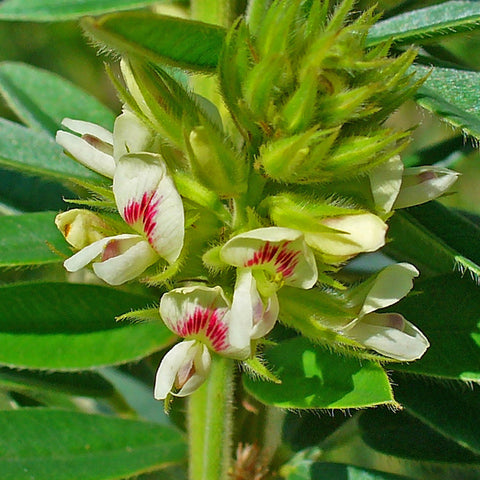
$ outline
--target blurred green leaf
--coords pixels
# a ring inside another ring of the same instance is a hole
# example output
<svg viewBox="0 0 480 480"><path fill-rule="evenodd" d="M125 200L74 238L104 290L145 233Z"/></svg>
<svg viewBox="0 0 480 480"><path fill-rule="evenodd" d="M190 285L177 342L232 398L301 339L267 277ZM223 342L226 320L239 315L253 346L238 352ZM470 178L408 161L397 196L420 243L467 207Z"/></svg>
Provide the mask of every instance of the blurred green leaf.
<svg viewBox="0 0 480 480"><path fill-rule="evenodd" d="M154 379L152 377L152 384L148 386L137 378L122 371L117 368L110 367L101 369L101 375L107 379L123 397L128 404L132 407L139 416L139 418L163 425L172 425L172 418L166 414L163 408L159 408L159 403L152 395Z"/></svg>
<svg viewBox="0 0 480 480"><path fill-rule="evenodd" d="M27 174L36 175L59 181L72 182L77 181L84 184L102 185L105 181L101 176L91 171L64 154L62 149L49 135L26 128L16 123L0 118L0 165Z"/></svg>
<svg viewBox="0 0 480 480"><path fill-rule="evenodd" d="M480 455L480 439L478 434L480 430L480 420L478 415L469 415L466 422L467 412L478 412L480 408L480 387L474 383L469 386L463 383L432 381L427 379L410 375L395 375L395 397L410 413L442 434L475 453Z"/></svg>
<svg viewBox="0 0 480 480"><path fill-rule="evenodd" d="M283 477L286 480L409 480L409 478L389 473L359 467L351 465L336 463L326 463L314 462L310 460L304 460L295 463L291 466L281 468L287 474Z"/></svg>
<svg viewBox="0 0 480 480"><path fill-rule="evenodd" d="M438 202L428 202L428 203L414 207L408 209L408 213L445 243L465 257L479 265L480 265L480 250L478 247L480 243L480 227L460 212L456 211L444 206Z"/></svg>
<svg viewBox="0 0 480 480"><path fill-rule="evenodd" d="M351 418L342 411L335 411L326 413L304 411L300 412L288 412L284 420L282 437L287 444L295 451L301 450L313 446L320 445L327 437L338 429L342 425Z"/></svg>
<svg viewBox="0 0 480 480"><path fill-rule="evenodd" d="M211 72L215 70L226 33L225 29L216 25L189 20L143 12L132 12L107 15L98 19L87 18L82 21L82 26L93 39L121 54L131 54L140 56L154 62L183 68L194 71Z"/></svg>
<svg viewBox="0 0 480 480"><path fill-rule="evenodd" d="M468 220L443 207L438 210L438 216L433 210L431 218L420 213L424 211L430 211L430 201L425 210L421 208L413 215L416 207L396 213L391 219L389 227L389 237L392 241L387 246L385 250L389 255L401 261L409 261L413 263L421 270L424 275L439 274L448 274L456 270L459 276L463 276L467 272L476 282L480 276L480 270L478 254L472 251L480 239L480 229ZM431 222L442 221L444 229L451 233L443 238L436 235L430 228L432 227L438 230ZM461 253L472 254L475 261L467 257Z"/></svg>
<svg viewBox="0 0 480 480"><path fill-rule="evenodd" d="M46 282L46 283L13 284L0 286L0 364L15 367L64 371L86 370L94 367L124 363L144 357L163 348L173 341L173 335L162 322L136 323L116 322L115 317L132 308L138 308L153 300L152 298L98 286Z"/></svg>
<svg viewBox="0 0 480 480"><path fill-rule="evenodd" d="M363 440L372 448L385 454L422 461L431 461L451 463L480 463L480 457L450 440L417 419L403 411L393 412L382 409L372 409L362 413L359 420L360 429Z"/></svg>
<svg viewBox="0 0 480 480"><path fill-rule="evenodd" d="M18 212L27 211L31 212L47 210L66 210L67 204L62 198L76 198L76 195L70 190L58 183L42 179L32 176L25 176L18 172L5 169L0 167L0 202L12 208Z"/></svg>
<svg viewBox="0 0 480 480"><path fill-rule="evenodd" d="M10 390L22 392L33 390L42 390L49 393L56 392L66 393L72 395L104 397L113 395L114 391L113 385L97 373L91 372L84 372L66 373L11 369L6 367L0 367L0 388Z"/></svg>
<svg viewBox="0 0 480 480"><path fill-rule="evenodd" d="M78 18L87 15L97 15L114 11L127 10L139 8L157 3L160 0L47 0L4 0L0 6L0 20L41 22L46 21L57 21Z"/></svg>
<svg viewBox="0 0 480 480"><path fill-rule="evenodd" d="M416 77L421 78L428 74L428 78L415 95L417 103L454 126L461 129L463 133L480 139L480 72L466 71L451 68L429 67L415 65Z"/></svg>
<svg viewBox="0 0 480 480"><path fill-rule="evenodd" d="M251 394L263 403L284 408L356 408L394 402L392 393L386 373L379 365L373 362L335 354L324 347L314 345L304 338L299 337L282 342L265 351L264 357L267 363L283 383L278 384L257 380L244 376L244 385Z"/></svg>
<svg viewBox="0 0 480 480"><path fill-rule="evenodd" d="M32 128L46 131L53 135L60 127L61 121L66 117L92 122L101 125L110 130L113 128L114 114L97 100L66 80L50 72L25 64L14 62L5 62L0 64L0 91L9 106L24 123Z"/></svg>
<svg viewBox="0 0 480 480"><path fill-rule="evenodd" d="M54 223L56 212L39 212L12 216L0 216L0 229L2 233L0 237L0 267L14 267L30 265L38 265L61 262L65 259L59 253L66 257L71 254L71 250Z"/></svg>
<svg viewBox="0 0 480 480"><path fill-rule="evenodd" d="M369 30L368 43L372 45L391 39L397 44L408 44L430 42L440 36L453 34L480 28L480 6L478 1L449 1L417 10L407 12L377 23Z"/></svg>
<svg viewBox="0 0 480 480"><path fill-rule="evenodd" d="M421 329L430 341L430 347L422 358L408 364L404 363L390 363L388 368L437 377L476 381L480 381L480 288L469 279L450 274L416 282L413 293L392 307L391 310L401 313L410 321Z"/></svg>
<svg viewBox="0 0 480 480"><path fill-rule="evenodd" d="M23 409L15 411L0 411L0 426L2 433L0 441L0 468L3 480L70 480L78 479L87 480L106 480L119 479L161 468L170 464L184 461L186 454L186 444L181 434L173 428L135 421L66 411L46 409Z"/></svg>

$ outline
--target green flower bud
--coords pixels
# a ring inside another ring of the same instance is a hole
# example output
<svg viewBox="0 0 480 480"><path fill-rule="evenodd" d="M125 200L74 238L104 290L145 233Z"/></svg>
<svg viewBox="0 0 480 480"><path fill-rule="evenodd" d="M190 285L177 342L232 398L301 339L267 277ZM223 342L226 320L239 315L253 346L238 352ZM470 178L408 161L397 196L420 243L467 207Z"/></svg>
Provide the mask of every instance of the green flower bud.
<svg viewBox="0 0 480 480"><path fill-rule="evenodd" d="M234 196L246 189L245 178L245 170L246 164L245 160L236 153L231 147L215 134L212 128L205 126L197 126L192 129L189 135L188 140L190 164L195 177L204 185L208 188L216 192L221 196L230 197Z"/></svg>

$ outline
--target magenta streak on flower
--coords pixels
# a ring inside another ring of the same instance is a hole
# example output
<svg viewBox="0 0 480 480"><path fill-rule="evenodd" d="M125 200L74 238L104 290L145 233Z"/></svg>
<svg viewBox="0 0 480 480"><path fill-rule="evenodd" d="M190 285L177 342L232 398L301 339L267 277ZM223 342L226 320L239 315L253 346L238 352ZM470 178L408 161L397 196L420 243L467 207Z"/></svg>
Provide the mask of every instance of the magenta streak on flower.
<svg viewBox="0 0 480 480"><path fill-rule="evenodd" d="M281 273L285 277L290 277L294 272L299 260L300 251L293 251L288 249L288 245L292 242L288 241L284 242L278 245L273 245L267 241L260 249L255 252L253 258L245 262L245 267L251 267L255 265L273 264L277 273Z"/></svg>
<svg viewBox="0 0 480 480"><path fill-rule="evenodd" d="M173 327L175 332L180 336L186 338L194 337L200 333L204 334L211 343L212 348L219 353L228 347L227 333L228 335L228 327L223 321L226 311L213 310L197 306L191 315L183 322Z"/></svg>
<svg viewBox="0 0 480 480"><path fill-rule="evenodd" d="M132 198L123 210L123 217L128 224L132 226L140 221L143 226L143 230L149 241L153 247L153 233L157 225L156 218L158 212L158 208L162 200L162 196L155 192L150 192L152 193L145 192L142 197L140 202L139 202Z"/></svg>

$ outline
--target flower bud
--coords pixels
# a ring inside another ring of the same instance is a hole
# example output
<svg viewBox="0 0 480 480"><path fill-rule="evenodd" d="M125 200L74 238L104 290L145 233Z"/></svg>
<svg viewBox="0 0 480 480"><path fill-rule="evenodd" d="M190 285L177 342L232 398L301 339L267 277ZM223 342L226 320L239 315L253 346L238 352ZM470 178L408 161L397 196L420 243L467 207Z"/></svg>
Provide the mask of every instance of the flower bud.
<svg viewBox="0 0 480 480"><path fill-rule="evenodd" d="M77 209L72 209L57 215L55 219L55 224L70 245L79 250L107 236L112 230L102 218L89 210Z"/></svg>
<svg viewBox="0 0 480 480"><path fill-rule="evenodd" d="M224 142L224 140L214 133L212 128L205 126L197 126L192 129L189 136L188 141L190 148L189 154L192 171L199 181L212 190L223 196L233 196L246 188L244 171L245 167L245 163L244 159L237 155L229 145Z"/></svg>

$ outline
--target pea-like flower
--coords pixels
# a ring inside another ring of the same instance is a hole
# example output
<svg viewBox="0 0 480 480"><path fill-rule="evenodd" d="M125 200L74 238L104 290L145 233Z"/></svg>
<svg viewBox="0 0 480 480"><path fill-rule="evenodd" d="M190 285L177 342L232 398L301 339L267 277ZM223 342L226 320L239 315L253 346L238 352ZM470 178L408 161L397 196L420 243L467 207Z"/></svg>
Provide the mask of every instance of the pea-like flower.
<svg viewBox="0 0 480 480"><path fill-rule="evenodd" d="M318 271L313 253L306 243L302 232L288 228L276 227L267 227L253 230L238 235L230 239L222 248L220 252L220 257L225 263L242 268L251 268L254 272L260 270L269 274L275 282L309 290L316 283L318 276Z"/></svg>
<svg viewBox="0 0 480 480"><path fill-rule="evenodd" d="M165 399L169 393L178 396L186 396L200 386L207 377L210 365L210 351L232 358L243 360L250 356L250 342L251 320L248 310L232 312L231 305L220 287L191 286L175 289L163 295L160 304L160 314L167 327L179 336L187 339L172 348L164 357L157 372L154 394L156 399Z"/></svg>
<svg viewBox="0 0 480 480"><path fill-rule="evenodd" d="M111 285L118 285L137 277L162 257L172 264L179 256L183 246L184 234L184 214L182 201L168 172L164 160L158 155L143 153L124 155L118 160L113 179L113 189L118 210L122 217L135 233L127 233L101 239L87 246L65 261L64 266L68 271L75 272L93 261L93 269L97 276Z"/></svg>
<svg viewBox="0 0 480 480"><path fill-rule="evenodd" d="M57 131L56 140L63 148L79 162L90 169L109 178L113 178L117 159L126 153L148 151L153 139L150 131L135 114L126 110L115 119L113 133L94 123L67 118L63 119L62 124L74 133L61 130Z"/></svg>
<svg viewBox="0 0 480 480"><path fill-rule="evenodd" d="M405 168L399 156L395 156L371 171L369 175L369 179L376 208L380 211L387 213L394 209L404 208L425 203L442 195L456 182L459 174L447 168L428 166Z"/></svg>
<svg viewBox="0 0 480 480"><path fill-rule="evenodd" d="M391 306L409 293L413 285L413 278L418 276L419 272L414 266L407 263L400 263L386 267L375 276L352 290L350 297L350 301L358 305L358 316L351 322L340 330L343 335L388 357L403 361L410 361L420 358L425 352L429 346L429 342L422 332L398 313L374 313L379 309Z"/></svg>

